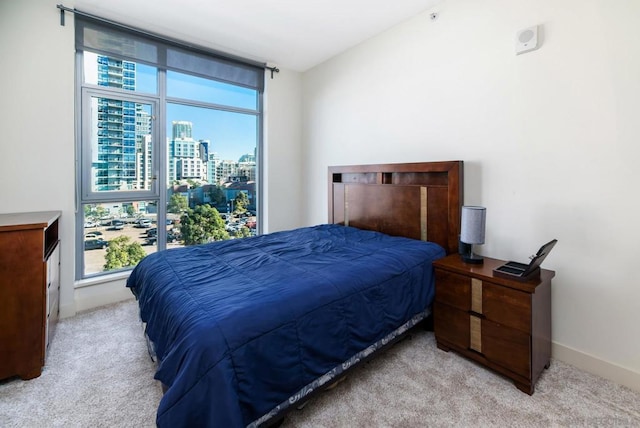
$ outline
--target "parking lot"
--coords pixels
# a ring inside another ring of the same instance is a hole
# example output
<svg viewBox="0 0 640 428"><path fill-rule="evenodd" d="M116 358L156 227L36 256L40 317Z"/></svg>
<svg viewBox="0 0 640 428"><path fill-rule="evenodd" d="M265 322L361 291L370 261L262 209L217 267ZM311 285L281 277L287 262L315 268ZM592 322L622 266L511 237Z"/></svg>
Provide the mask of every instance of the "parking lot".
<svg viewBox="0 0 640 428"><path fill-rule="evenodd" d="M148 228L137 228L132 224L125 223L124 228L120 230L111 230L106 226L100 226L88 228L84 228L84 232L85 236L93 232L98 232L102 233L101 237L106 241L109 241L120 236L126 236L130 238L132 242L136 242L140 243L147 254L149 254L157 251L157 245L147 245L146 242ZM90 274L102 272L105 262L106 248L104 249L99 249L85 250L85 274ZM179 242L168 243L168 248L182 246ZM173 226L167 226L168 231ZM153 223L151 227L157 227Z"/></svg>
<svg viewBox="0 0 640 428"><path fill-rule="evenodd" d="M132 242L138 242L148 255L157 251L157 247L156 243L150 244L147 241L147 231L157 226L155 222L151 223L149 228L135 227L133 220L127 221L123 221L123 228L119 230L112 230L110 226L101 225L90 227L84 227L84 236L97 232L98 237L108 242L120 236L126 236L130 238ZM92 249L84 251L85 265L85 274L91 274L103 272L105 262L106 248L102 249ZM250 228L252 235L255 234L256 220L256 216L247 216L240 218L234 217L227 219L225 214L227 232L233 233L245 225ZM179 241L167 242L167 248L173 248L183 246ZM179 227L172 225L166 225L167 231Z"/></svg>

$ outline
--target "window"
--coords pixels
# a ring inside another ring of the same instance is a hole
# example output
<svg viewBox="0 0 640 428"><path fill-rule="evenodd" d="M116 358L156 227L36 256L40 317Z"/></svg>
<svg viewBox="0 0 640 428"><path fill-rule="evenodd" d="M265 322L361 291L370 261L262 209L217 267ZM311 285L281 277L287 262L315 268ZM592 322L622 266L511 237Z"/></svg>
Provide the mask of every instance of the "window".
<svg viewBox="0 0 640 428"><path fill-rule="evenodd" d="M133 268L145 255L158 250L222 239L235 239L254 235L260 231L260 163L264 66L222 57L217 54L183 47L178 44L76 15L77 84L78 92L78 201L80 208L77 218L77 279ZM207 222L206 234L198 222Z"/></svg>

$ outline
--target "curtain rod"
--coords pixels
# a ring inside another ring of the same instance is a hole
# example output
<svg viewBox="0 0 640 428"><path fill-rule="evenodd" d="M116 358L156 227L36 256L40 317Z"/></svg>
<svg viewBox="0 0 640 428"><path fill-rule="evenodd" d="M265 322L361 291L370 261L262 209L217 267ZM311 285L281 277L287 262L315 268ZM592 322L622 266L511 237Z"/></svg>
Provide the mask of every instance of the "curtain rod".
<svg viewBox="0 0 640 428"><path fill-rule="evenodd" d="M57 4L56 8L60 9L60 25L65 27L65 12L68 12L76 14L125 29L129 31L134 31L157 39L184 47L201 50L202 48L155 34L129 26L84 12L67 7L61 4ZM263 63L255 62L225 54L217 54L225 57L258 66L271 71L271 79L273 79L273 74L281 72L277 66L270 67Z"/></svg>

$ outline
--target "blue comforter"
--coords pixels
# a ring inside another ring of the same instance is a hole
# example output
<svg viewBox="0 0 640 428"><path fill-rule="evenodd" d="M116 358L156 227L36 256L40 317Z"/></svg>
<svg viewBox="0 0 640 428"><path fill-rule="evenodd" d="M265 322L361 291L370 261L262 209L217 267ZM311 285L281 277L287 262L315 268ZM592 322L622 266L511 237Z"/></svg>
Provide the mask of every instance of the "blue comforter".
<svg viewBox="0 0 640 428"><path fill-rule="evenodd" d="M282 403L303 387L393 331L431 304L434 293L431 261L445 255L444 249L435 244L336 225L322 225L248 238L168 250L149 255L134 269L127 283L139 301L140 313L161 362L155 377L168 387L159 405L156 424L161 427L195 426L224 427L246 426Z"/></svg>

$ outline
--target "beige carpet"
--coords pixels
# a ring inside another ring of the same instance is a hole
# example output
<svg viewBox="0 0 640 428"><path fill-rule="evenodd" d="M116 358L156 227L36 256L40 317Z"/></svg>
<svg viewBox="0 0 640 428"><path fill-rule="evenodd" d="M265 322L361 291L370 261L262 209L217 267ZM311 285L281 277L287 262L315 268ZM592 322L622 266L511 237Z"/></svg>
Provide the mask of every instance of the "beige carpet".
<svg viewBox="0 0 640 428"><path fill-rule="evenodd" d="M438 427L442 426L541 427L640 427L640 394L555 360L539 381L533 397L520 392L506 379L452 353L445 353L436 348L433 333L419 332L371 362L358 369L334 389L319 396L287 417L283 427ZM47 365L41 376L31 381L11 380L0 383L0 427L151 427L155 425L155 412L161 396L160 386L153 380L154 366L147 354L133 300L62 320L52 344Z"/></svg>

